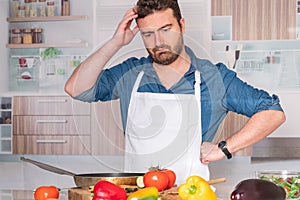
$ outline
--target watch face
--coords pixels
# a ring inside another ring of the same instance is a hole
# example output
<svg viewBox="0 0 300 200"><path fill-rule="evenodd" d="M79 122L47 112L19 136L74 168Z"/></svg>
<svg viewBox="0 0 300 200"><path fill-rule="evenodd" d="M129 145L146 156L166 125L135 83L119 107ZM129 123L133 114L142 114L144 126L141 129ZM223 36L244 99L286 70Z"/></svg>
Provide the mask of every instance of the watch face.
<svg viewBox="0 0 300 200"><path fill-rule="evenodd" d="M226 142L225 141L221 141L218 145L219 148L223 148L226 144Z"/></svg>

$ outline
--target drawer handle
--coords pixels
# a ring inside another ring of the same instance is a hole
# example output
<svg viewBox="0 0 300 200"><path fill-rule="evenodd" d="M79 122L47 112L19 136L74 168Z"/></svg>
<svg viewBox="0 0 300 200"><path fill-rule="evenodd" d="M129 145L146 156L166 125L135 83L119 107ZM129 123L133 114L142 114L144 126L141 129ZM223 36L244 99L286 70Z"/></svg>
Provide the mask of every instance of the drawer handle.
<svg viewBox="0 0 300 200"><path fill-rule="evenodd" d="M36 120L36 123L67 123L67 120Z"/></svg>
<svg viewBox="0 0 300 200"><path fill-rule="evenodd" d="M57 100L53 100L49 99L51 100L37 100L38 103L63 103L67 102L67 99Z"/></svg>
<svg viewBox="0 0 300 200"><path fill-rule="evenodd" d="M36 140L36 143L67 143L67 141L65 140Z"/></svg>

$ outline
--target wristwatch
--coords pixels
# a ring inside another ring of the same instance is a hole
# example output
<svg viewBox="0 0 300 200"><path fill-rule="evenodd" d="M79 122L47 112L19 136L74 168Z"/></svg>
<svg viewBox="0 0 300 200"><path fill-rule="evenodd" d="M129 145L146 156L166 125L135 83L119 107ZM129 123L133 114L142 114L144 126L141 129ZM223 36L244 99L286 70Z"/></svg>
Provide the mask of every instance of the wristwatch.
<svg viewBox="0 0 300 200"><path fill-rule="evenodd" d="M226 141L221 141L218 145L218 146L226 156L228 160L229 159L232 158L232 155L227 148L226 143Z"/></svg>

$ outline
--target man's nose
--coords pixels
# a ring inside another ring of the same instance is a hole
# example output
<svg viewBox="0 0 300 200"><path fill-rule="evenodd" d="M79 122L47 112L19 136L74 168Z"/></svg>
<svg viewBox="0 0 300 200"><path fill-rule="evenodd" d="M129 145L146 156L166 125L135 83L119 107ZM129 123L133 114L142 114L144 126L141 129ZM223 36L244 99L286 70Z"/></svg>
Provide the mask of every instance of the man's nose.
<svg viewBox="0 0 300 200"><path fill-rule="evenodd" d="M162 38L158 31L156 31L155 34L155 44L156 46L160 46L163 42Z"/></svg>

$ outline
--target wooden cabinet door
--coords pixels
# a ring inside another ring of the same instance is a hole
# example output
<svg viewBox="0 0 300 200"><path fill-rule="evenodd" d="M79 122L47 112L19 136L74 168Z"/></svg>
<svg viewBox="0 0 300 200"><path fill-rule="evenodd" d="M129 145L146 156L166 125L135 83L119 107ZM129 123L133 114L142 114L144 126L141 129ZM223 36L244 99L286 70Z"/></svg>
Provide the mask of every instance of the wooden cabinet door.
<svg viewBox="0 0 300 200"><path fill-rule="evenodd" d="M211 0L211 16L228 16L232 15L231 2L233 0Z"/></svg>
<svg viewBox="0 0 300 200"><path fill-rule="evenodd" d="M296 39L296 1L292 0L232 0L232 40L267 40L290 39Z"/></svg>
<svg viewBox="0 0 300 200"><path fill-rule="evenodd" d="M294 0L276 0L276 22L277 27L276 36L277 39L296 39L296 14L297 16L296 9L296 3L298 3Z"/></svg>
<svg viewBox="0 0 300 200"><path fill-rule="evenodd" d="M275 19L274 21L275 7L274 0L232 0L232 5L233 9L232 14L232 40L263 40L276 39L275 34Z"/></svg>
<svg viewBox="0 0 300 200"><path fill-rule="evenodd" d="M93 103L92 107L91 124L92 150L92 154L97 155L124 155L124 134L122 126L121 117L120 111L119 100L115 101L101 102Z"/></svg>
<svg viewBox="0 0 300 200"><path fill-rule="evenodd" d="M234 134L244 126L247 122L249 118L245 116L241 115L231 112L229 112L226 117L220 125L218 130L213 140L213 143L217 143L223 140L227 140L226 139ZM240 151L234 153L235 156L250 156L252 153L252 146L251 146L240 150Z"/></svg>

